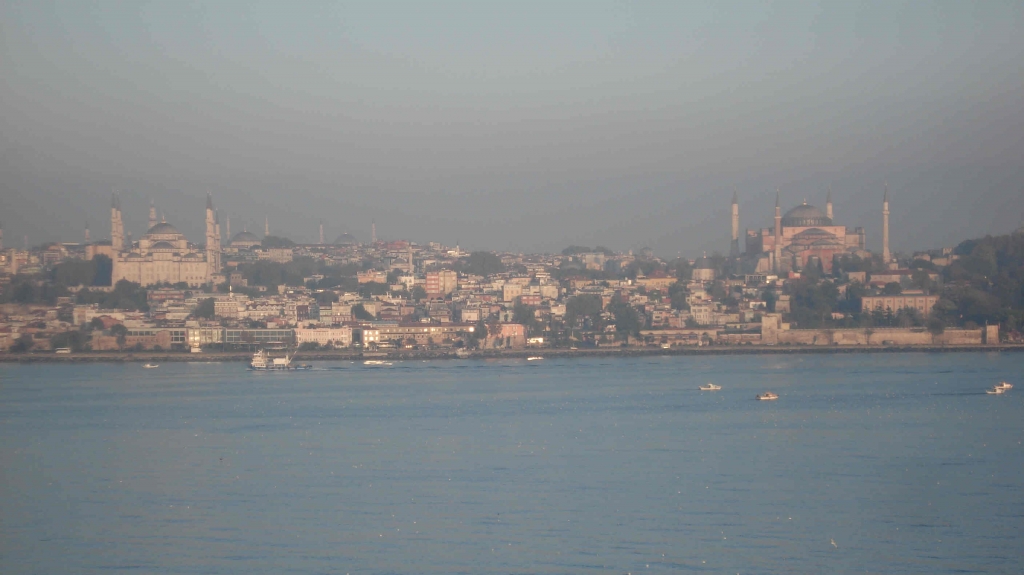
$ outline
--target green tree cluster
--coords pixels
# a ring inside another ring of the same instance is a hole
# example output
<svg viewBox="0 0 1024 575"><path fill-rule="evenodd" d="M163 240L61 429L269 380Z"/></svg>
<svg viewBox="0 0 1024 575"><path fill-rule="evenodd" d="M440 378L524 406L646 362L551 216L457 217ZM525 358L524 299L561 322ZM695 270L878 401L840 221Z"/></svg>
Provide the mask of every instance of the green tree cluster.
<svg viewBox="0 0 1024 575"><path fill-rule="evenodd" d="M961 256L944 269L945 286L936 309L945 325L971 325L1000 324L1004 330L1024 330L1024 234L1017 233L1010 235L994 236L964 241L954 249L954 254Z"/></svg>
<svg viewBox="0 0 1024 575"><path fill-rule="evenodd" d="M81 304L98 304L101 309L118 309L148 311L147 291L138 284L124 280L119 280L111 292L93 291L86 289L80 290L77 295L77 302Z"/></svg>
<svg viewBox="0 0 1024 575"><path fill-rule="evenodd" d="M456 266L456 271L465 274L469 274L482 276L486 276L502 272L506 270L500 259L493 253L481 251L476 251L471 253L465 261L459 262Z"/></svg>
<svg viewBox="0 0 1024 575"><path fill-rule="evenodd" d="M269 235L270 236L265 236L261 242L261 246L268 249L273 248L291 248L297 245L293 241L285 237Z"/></svg>

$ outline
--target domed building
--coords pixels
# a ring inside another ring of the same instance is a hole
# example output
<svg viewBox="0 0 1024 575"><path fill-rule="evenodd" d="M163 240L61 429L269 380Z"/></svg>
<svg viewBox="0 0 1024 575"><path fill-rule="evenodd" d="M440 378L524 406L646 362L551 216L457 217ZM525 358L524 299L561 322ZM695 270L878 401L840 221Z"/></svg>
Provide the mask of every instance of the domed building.
<svg viewBox="0 0 1024 575"><path fill-rule="evenodd" d="M829 193L825 211L805 202L789 210L782 216L777 196L774 228L748 229L746 233L746 251L748 258L754 259L756 271L761 273L773 271L777 273L802 270L807 268L820 266L825 273L831 273L834 257L865 250L865 231L860 227L851 229L834 223L831 197ZM733 234L735 243L738 229L738 209L734 195L733 204Z"/></svg>
<svg viewBox="0 0 1024 575"><path fill-rule="evenodd" d="M709 258L705 255L695 261L691 274L691 279L695 281L713 281L716 275L716 271L715 267Z"/></svg>
<svg viewBox="0 0 1024 575"><path fill-rule="evenodd" d="M243 230L230 239L230 247L238 249L250 249L262 245L262 241L253 233Z"/></svg>
<svg viewBox="0 0 1024 575"><path fill-rule="evenodd" d="M334 245L339 246L352 246L359 245L359 241L351 234L347 233L343 233L334 241Z"/></svg>
<svg viewBox="0 0 1024 575"><path fill-rule="evenodd" d="M173 226L165 221L155 223L155 210L151 210L150 227L134 246L124 246L124 233L119 201L116 197L112 206L112 248L114 252L112 278L114 283L123 279L145 286L166 282L172 284L183 282L193 287L198 287L215 280L214 276L220 272L221 263L219 223L214 212L211 198L207 198L206 223L206 247L201 251Z"/></svg>

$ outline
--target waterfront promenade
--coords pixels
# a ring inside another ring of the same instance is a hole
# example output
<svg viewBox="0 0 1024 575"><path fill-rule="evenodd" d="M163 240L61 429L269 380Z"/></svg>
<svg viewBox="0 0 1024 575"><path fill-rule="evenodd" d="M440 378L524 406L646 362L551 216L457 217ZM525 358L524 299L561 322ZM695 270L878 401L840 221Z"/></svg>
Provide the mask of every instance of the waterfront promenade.
<svg viewBox="0 0 1024 575"><path fill-rule="evenodd" d="M1024 344L997 344L999 345L854 346L780 345L776 346L752 345L724 345L675 347L668 349L657 347L609 347L570 349L566 348L541 348L482 350L472 351L469 356L460 358L453 350L416 350L356 351L346 350L298 352L293 357L297 362L318 361L351 361L371 359L478 359L542 357L546 358L571 357L703 356L716 355L889 353L904 352L939 353L966 352L1024 352ZM8 363L145 362L153 363L170 362L249 362L253 353L244 351L187 353L179 352L133 351L129 352L88 352L65 354L46 352L0 354L0 362Z"/></svg>

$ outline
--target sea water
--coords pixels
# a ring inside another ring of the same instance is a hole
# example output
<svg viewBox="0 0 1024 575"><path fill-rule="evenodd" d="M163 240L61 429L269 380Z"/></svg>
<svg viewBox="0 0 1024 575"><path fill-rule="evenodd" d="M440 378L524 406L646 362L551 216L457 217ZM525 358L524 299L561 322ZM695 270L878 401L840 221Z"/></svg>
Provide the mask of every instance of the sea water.
<svg viewBox="0 0 1024 575"><path fill-rule="evenodd" d="M1020 573L1024 568L1024 388L1020 377L1023 355L1011 353L865 354L512 360L404 361L373 367L356 362L319 362L313 372L251 373L240 363L172 363L148 370L136 364L0 364L0 573L675 573ZM983 390L1002 379L1017 385L1005 395L986 395ZM755 401L764 390L779 394L777 402ZM707 381L723 386L716 393L696 390Z"/></svg>

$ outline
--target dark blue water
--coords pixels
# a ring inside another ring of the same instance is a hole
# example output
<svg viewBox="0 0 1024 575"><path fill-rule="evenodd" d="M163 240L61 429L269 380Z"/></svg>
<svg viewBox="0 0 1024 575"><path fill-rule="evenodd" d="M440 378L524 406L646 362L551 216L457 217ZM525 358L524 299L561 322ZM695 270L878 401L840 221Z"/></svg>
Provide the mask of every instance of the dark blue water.
<svg viewBox="0 0 1024 575"><path fill-rule="evenodd" d="M248 373L241 364L166 364L152 371L137 365L0 365L0 573L669 573L1018 573L1024 570L1024 391L1021 354L912 354L869 355L411 362L376 368L350 363L318 364L336 369L286 374ZM1001 379L1017 386L1004 396L986 396L982 390ZM769 389L782 396L777 402L757 402L753 395ZM724 386L720 392L698 392L697 386L710 380Z"/></svg>

